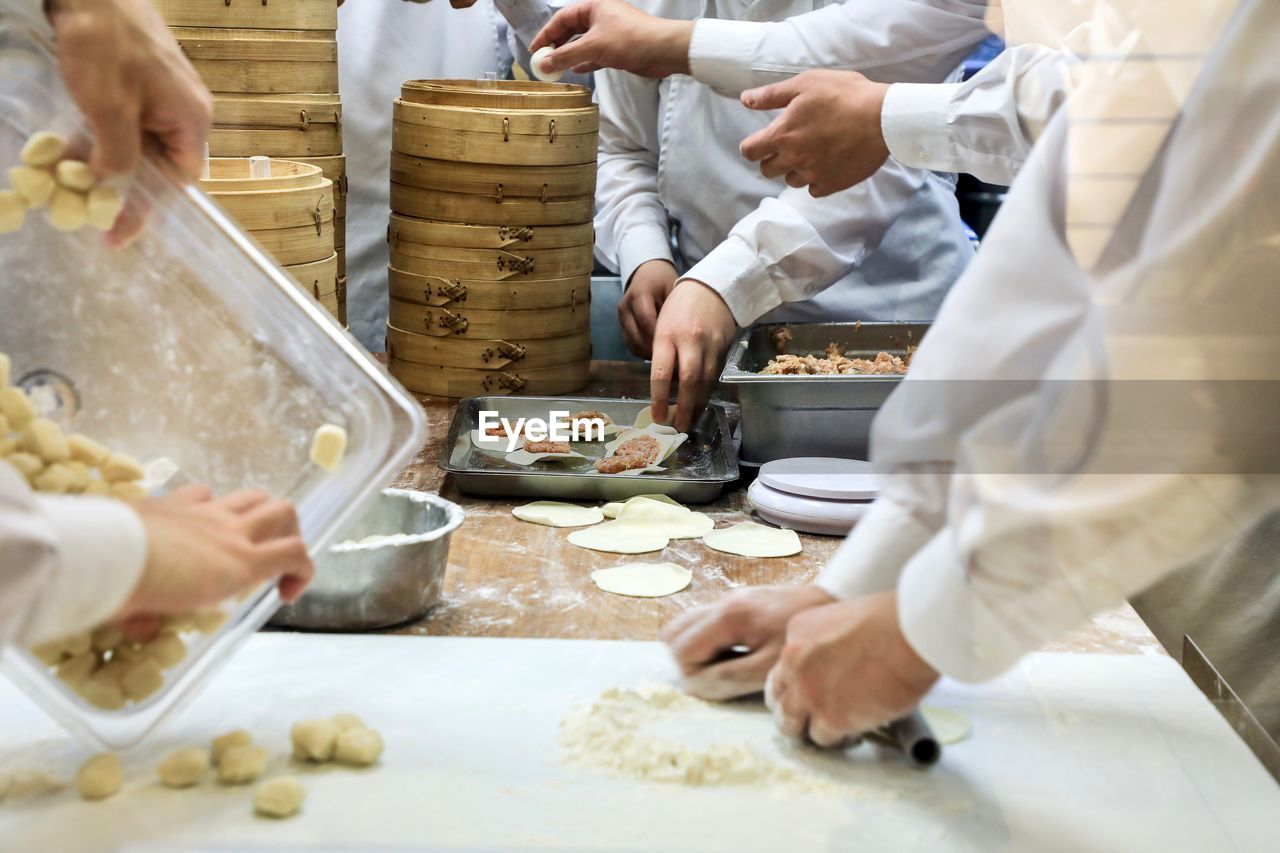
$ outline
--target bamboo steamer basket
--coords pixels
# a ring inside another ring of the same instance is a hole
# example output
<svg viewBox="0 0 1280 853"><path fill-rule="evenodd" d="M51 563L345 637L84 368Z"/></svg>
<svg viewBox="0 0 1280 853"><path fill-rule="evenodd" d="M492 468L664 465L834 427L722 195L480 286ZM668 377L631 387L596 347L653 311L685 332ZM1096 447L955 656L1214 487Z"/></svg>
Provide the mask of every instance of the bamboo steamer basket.
<svg viewBox="0 0 1280 853"><path fill-rule="evenodd" d="M444 308L403 301L391 298L388 323L398 328L420 334L440 337L499 338L518 332L522 337L533 340L558 337L589 331L589 306L584 304L542 309L524 309L517 311L490 311L456 307Z"/></svg>
<svg viewBox="0 0 1280 853"><path fill-rule="evenodd" d="M341 102L337 94L214 94L214 124L220 126L293 129L305 131L315 125L341 125ZM332 180L344 173L344 164L338 164L333 174L321 167L324 175Z"/></svg>
<svg viewBox="0 0 1280 853"><path fill-rule="evenodd" d="M393 182L390 189L391 208L396 213L421 219L440 220L479 225L494 225L557 226L581 224L591 221L594 210L594 199L588 196L578 199L541 201L533 199L504 199L501 203L489 197L422 189Z"/></svg>
<svg viewBox="0 0 1280 853"><path fill-rule="evenodd" d="M387 238L392 249L401 241L448 246L487 249L507 249L513 252L594 245L594 232L591 222L576 225L535 227L503 225L495 226L481 226L420 219L392 213L388 227Z"/></svg>
<svg viewBox="0 0 1280 853"><path fill-rule="evenodd" d="M591 349L590 333L539 340L502 339L498 340L439 338L410 332L388 325L386 343L388 356L402 361L437 367L453 367L472 370L489 370L513 368L524 370L540 369L578 363L590 359Z"/></svg>
<svg viewBox="0 0 1280 853"><path fill-rule="evenodd" d="M211 157L239 157L262 156L285 158L304 156L330 156L341 154L343 149L341 127L333 124L316 124L305 130L246 127L219 125L210 130L208 141Z"/></svg>
<svg viewBox="0 0 1280 853"><path fill-rule="evenodd" d="M212 92L275 94L295 92L335 92L339 89L337 61L324 62L243 60L202 60L190 61L206 87Z"/></svg>
<svg viewBox="0 0 1280 853"><path fill-rule="evenodd" d="M309 225L282 229L256 230L252 232L253 237L282 265L308 264L329 258L335 254L333 220L330 218L322 221L319 228Z"/></svg>
<svg viewBox="0 0 1280 853"><path fill-rule="evenodd" d="M564 166L524 166L510 165L499 167L487 164L462 163L415 157L392 151L390 166L391 180L404 185L427 189L493 197L498 203L507 198L521 198L542 200L593 197L596 189L596 162Z"/></svg>
<svg viewBox="0 0 1280 853"><path fill-rule="evenodd" d="M304 264L284 265L284 269L303 289L319 299L322 294L338 294L338 278L336 253L322 260Z"/></svg>
<svg viewBox="0 0 1280 853"><path fill-rule="evenodd" d="M425 105L468 107L484 107L510 110L569 109L591 107L593 103L591 92L584 87L571 84L524 81L491 81L468 79L407 80L401 87L401 101Z"/></svg>
<svg viewBox="0 0 1280 853"><path fill-rule="evenodd" d="M332 182L322 176L319 167L294 161L271 159L272 177L258 180L248 179L248 159L210 159L210 179L201 181L200 185L244 229L252 232L309 226L318 235L323 234L327 226L330 236L334 227Z"/></svg>
<svg viewBox="0 0 1280 853"><path fill-rule="evenodd" d="M198 27L281 30L332 31L337 30L337 4L331 0L153 0L153 4L171 27Z"/></svg>
<svg viewBox="0 0 1280 853"><path fill-rule="evenodd" d="M593 268L594 259L590 247L513 252L501 250L443 247L399 241L390 251L392 265L406 272L422 275L481 280L503 281L517 278L529 280L556 279L589 275Z"/></svg>
<svg viewBox="0 0 1280 853"><path fill-rule="evenodd" d="M472 370L453 367L439 367L414 363L391 357L388 361L388 369L393 376L412 392L423 395L455 398L473 396L502 396L516 394L552 396L570 393L581 389L589 380L590 360L540 369Z"/></svg>
<svg viewBox="0 0 1280 853"><path fill-rule="evenodd" d="M514 280L501 282L457 279L412 274L389 266L388 273L389 291L392 298L409 303L452 309L459 308L488 311L518 311L528 309L558 308L590 303L590 274L570 278L536 281Z"/></svg>
<svg viewBox="0 0 1280 853"><path fill-rule="evenodd" d="M190 61L337 62L338 56L337 43L333 33L322 31L218 28L210 27L171 27L171 31L183 52Z"/></svg>
<svg viewBox="0 0 1280 853"><path fill-rule="evenodd" d="M392 150L405 154L432 159L499 165L510 164L549 166L593 163L597 156L597 134L593 132L568 136L560 133L557 126L551 123L537 136L516 134L503 124L508 118L495 111L489 111L495 131L468 130L460 127L445 129L425 126L400 120L401 104L397 104L392 127ZM479 110L421 107L427 109L475 115Z"/></svg>

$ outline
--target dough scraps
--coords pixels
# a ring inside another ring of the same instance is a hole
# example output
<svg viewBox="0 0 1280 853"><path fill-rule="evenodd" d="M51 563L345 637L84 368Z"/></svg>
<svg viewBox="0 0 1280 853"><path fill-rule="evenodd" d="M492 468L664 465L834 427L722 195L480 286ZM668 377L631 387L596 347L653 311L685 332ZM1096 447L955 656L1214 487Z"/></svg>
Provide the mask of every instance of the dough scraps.
<svg viewBox="0 0 1280 853"><path fill-rule="evenodd" d="M645 498L634 498L625 503L618 519L644 519L654 522L672 539L699 539L715 528L715 523L710 517L702 513L694 512L685 507Z"/></svg>
<svg viewBox="0 0 1280 853"><path fill-rule="evenodd" d="M790 556L801 553L802 546L798 536L793 530L770 527L748 521L726 528L712 530L703 537L704 544L716 551L753 558L769 558Z"/></svg>
<svg viewBox="0 0 1280 853"><path fill-rule="evenodd" d="M653 598L668 596L684 590L692 580L692 571L670 562L647 564L631 563L592 572L591 576L597 587L603 591L630 597Z"/></svg>
<svg viewBox="0 0 1280 853"><path fill-rule="evenodd" d="M586 507L558 501L538 501L513 508L512 513L516 518L526 522L560 528L589 526L604 521L604 516L599 507Z"/></svg>
<svg viewBox="0 0 1280 853"><path fill-rule="evenodd" d="M645 498L651 500L663 502L675 506L684 506L668 496L659 494L646 494L629 498L627 501L606 503L601 509L606 518L616 519L619 516L626 504L639 498Z"/></svg>
<svg viewBox="0 0 1280 853"><path fill-rule="evenodd" d="M569 534L568 541L575 546L608 553L637 554L663 550L669 543L670 539L657 524L645 519L620 520L593 527L577 530Z"/></svg>

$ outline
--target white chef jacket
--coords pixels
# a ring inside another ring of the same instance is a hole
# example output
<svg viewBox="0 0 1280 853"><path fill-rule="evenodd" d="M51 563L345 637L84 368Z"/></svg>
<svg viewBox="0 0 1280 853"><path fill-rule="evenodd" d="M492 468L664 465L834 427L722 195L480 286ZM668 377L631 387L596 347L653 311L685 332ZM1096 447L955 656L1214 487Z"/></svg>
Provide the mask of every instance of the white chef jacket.
<svg viewBox="0 0 1280 853"><path fill-rule="evenodd" d="M813 199L806 190L789 189L781 179L767 179L738 153L740 140L769 124L776 114L752 111L683 75L656 81L617 71L601 71L595 77L601 113L601 144L596 223L598 257L629 281L637 266L649 260L663 259L720 293L740 327L759 321L880 320L930 320L944 293L969 261L972 252L961 227L952 185L946 179L889 162L871 181L829 198ZM662 17L717 16L762 19L809 11L826 4L821 0L789 0L785 3L708 0L698 3L652 0L638 5ZM676 252L670 235L676 225Z"/></svg>
<svg viewBox="0 0 1280 853"><path fill-rule="evenodd" d="M1199 61L1204 68L1113 230L1099 261L1082 266L1067 241L1065 218L1073 149L1071 105L1056 114L1019 176L976 261L950 294L900 390L888 402L873 426L872 452L883 494L820 576L818 584L842 599L897 586L901 627L918 654L944 674L971 682L994 676L1040 644L1181 566L1203 557L1280 505L1274 435L1280 434L1274 381L1280 369L1280 342L1274 333L1280 266L1280 205L1271 189L1280 183L1280 109L1266 85L1279 75L1280 6L1268 0L1242 0L1222 38L1206 32L1197 53L1185 47L1172 63ZM1170 25L1189 19L1174 9L1158 16ZM1142 105L1147 99L1118 90L1119 102Z"/></svg>
<svg viewBox="0 0 1280 853"><path fill-rule="evenodd" d="M499 72L507 62L505 25L489 0L481 0L469 9L452 9L446 2L414 3L398 0L352 0L340 6L338 35L343 112L343 132L348 171L347 232L348 317L352 332L370 350L382 351L386 336L389 193L392 105L405 80L437 78L483 78L486 72Z"/></svg>

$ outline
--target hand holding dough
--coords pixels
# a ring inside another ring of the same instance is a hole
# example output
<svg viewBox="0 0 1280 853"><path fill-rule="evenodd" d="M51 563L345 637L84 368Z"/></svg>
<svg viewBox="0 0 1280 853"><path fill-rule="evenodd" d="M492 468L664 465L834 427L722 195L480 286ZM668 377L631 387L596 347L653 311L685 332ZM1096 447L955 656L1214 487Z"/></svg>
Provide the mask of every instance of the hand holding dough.
<svg viewBox="0 0 1280 853"><path fill-rule="evenodd" d="M513 508L512 514L519 519L526 522L559 528L582 527L596 524L604 520L604 516L600 509L595 507L584 507L568 503L553 501L539 501Z"/></svg>
<svg viewBox="0 0 1280 853"><path fill-rule="evenodd" d="M689 585L692 579L692 571L671 562L651 564L626 564L611 568L594 571L591 576L597 587L604 591L625 596L651 598L667 596L681 591Z"/></svg>
<svg viewBox="0 0 1280 853"><path fill-rule="evenodd" d="M753 522L744 522L728 528L712 530L703 537L704 544L716 551L747 557L758 558L786 557L801 553L802 545L795 531L764 526Z"/></svg>

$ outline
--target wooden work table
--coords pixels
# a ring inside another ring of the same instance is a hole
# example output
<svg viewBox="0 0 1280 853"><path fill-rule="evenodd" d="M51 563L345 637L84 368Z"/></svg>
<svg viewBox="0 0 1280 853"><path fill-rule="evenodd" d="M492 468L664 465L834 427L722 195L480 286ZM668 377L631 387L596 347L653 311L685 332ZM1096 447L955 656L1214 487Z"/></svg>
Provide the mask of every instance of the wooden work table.
<svg viewBox="0 0 1280 853"><path fill-rule="evenodd" d="M454 399L422 398L429 422L428 442L395 484L399 487L435 491L462 506L468 518L452 539L443 604L421 621L393 630L401 634L542 638L654 640L665 623L686 609L711 602L738 587L809 582L833 555L841 539L801 534L804 552L791 558L756 560L718 553L695 540L674 541L664 552L632 558L581 549L566 542L569 531L522 522L510 514L513 507L531 499L464 496L436 463L456 405ZM671 561L691 568L695 577L687 591L662 599L631 599L598 591L589 573L633 559ZM1099 616L1092 624L1053 646L1051 650L1123 653L1157 653L1160 645L1128 606ZM572 396L637 397L648 384L645 364L596 361L589 386ZM725 526L752 518L743 488L730 487L712 504L695 507Z"/></svg>

